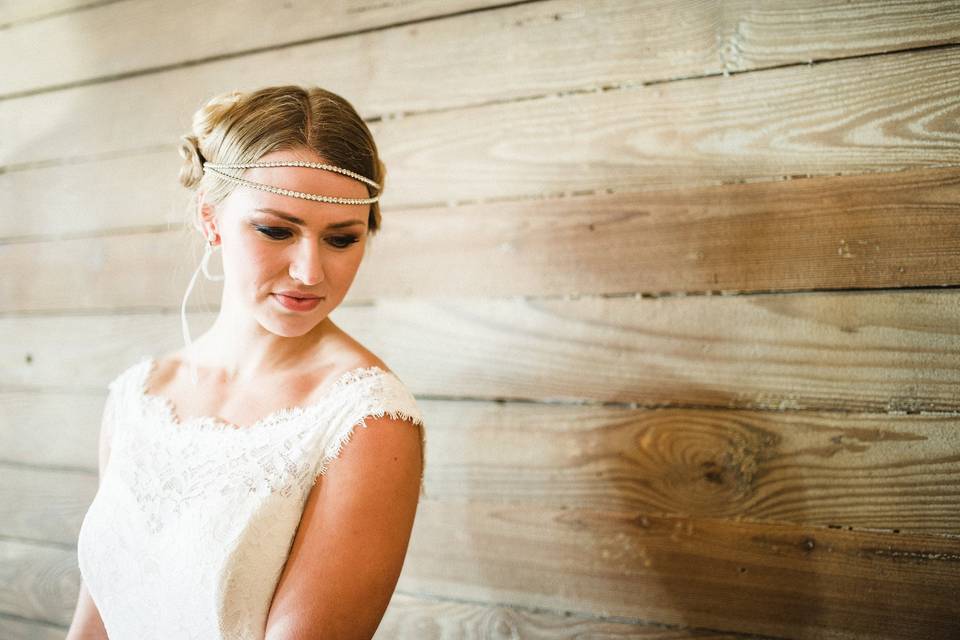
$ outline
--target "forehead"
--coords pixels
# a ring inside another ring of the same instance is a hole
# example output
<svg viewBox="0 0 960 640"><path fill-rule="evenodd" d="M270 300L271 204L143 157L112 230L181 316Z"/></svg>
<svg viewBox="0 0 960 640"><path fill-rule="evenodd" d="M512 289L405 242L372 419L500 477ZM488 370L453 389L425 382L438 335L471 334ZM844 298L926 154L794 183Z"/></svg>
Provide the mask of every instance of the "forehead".
<svg viewBox="0 0 960 640"><path fill-rule="evenodd" d="M358 180L334 171L311 167L289 166L279 167L254 167L245 169L241 177L256 182L282 188L320 195L359 198L368 196L367 186ZM295 160L298 158L276 158L269 154L260 161ZM312 160L317 163L332 164L322 160Z"/></svg>
<svg viewBox="0 0 960 640"><path fill-rule="evenodd" d="M348 214L345 216L335 216L319 222L311 221L300 216L299 211L295 212L287 210L270 207L255 207L251 213L255 216L264 216L268 218L275 218L283 220L299 226L308 227L316 226L331 229L345 228L355 226L361 226L366 224L366 220L362 217L356 214Z"/></svg>
<svg viewBox="0 0 960 640"><path fill-rule="evenodd" d="M274 193L245 186L239 186L229 195L236 205L247 213L260 217L280 219L302 226L324 228L332 224L361 221L365 225L370 210L371 204L345 204L321 202ZM365 198L370 195L364 183L336 172L308 167L253 167L246 170L239 176L247 180L282 189L318 195L349 198ZM260 161L303 161L331 164L326 160L315 155L285 151L266 154Z"/></svg>

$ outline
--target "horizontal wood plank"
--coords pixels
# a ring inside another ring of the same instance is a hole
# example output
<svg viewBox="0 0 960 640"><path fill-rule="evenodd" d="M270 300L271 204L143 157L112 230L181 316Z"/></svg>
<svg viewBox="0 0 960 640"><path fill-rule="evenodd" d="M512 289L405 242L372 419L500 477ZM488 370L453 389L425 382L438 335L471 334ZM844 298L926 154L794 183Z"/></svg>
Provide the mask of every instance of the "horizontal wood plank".
<svg viewBox="0 0 960 640"><path fill-rule="evenodd" d="M0 536L71 545L75 545L84 516L97 491L98 481L95 473L80 471L47 470L40 468L26 468L0 463Z"/></svg>
<svg viewBox="0 0 960 640"><path fill-rule="evenodd" d="M512 631L515 637L534 637L548 632L551 638L579 638L599 634L611 638L644 638L648 640L726 638L737 639L741 635L680 628L671 629L619 620L604 620L602 616L543 610L530 611L492 602L485 598L474 602L444 599L440 594L418 594L405 591L402 582L393 596L375 637L385 639L402 637L408 633L424 640L466 636L483 637L491 627L502 633ZM0 539L0 575L4 578L0 583L0 633L5 640L62 638L72 618L80 583L74 550ZM403 575L411 573L406 564Z"/></svg>
<svg viewBox="0 0 960 640"><path fill-rule="evenodd" d="M675 409L646 410L605 407L582 407L547 404L419 400L427 425L426 497L457 501L507 501L543 507L642 511L655 514L786 522L811 526L893 530L906 534L948 535L960 530L960 465L957 416L895 416L837 413ZM84 515L97 489L96 444L75 452L69 468L44 467L36 464L37 453L0 465L0 535L74 545ZM27 423L13 422L6 438L36 440ZM91 441L98 431L93 421L81 426Z"/></svg>
<svg viewBox="0 0 960 640"><path fill-rule="evenodd" d="M475 19L474 11L515 3L507 0L407 0L400 2L341 0L330 2L266 3L255 0L194 2L190 0L166 0L160 9L152 0L128 0L78 12L69 12L0 31L0 57L10 61L0 82L0 98L135 73L148 69L180 66L257 51L288 47L293 44L335 38L359 39L364 32L465 12ZM178 47L163 46L177 41Z"/></svg>
<svg viewBox="0 0 960 640"><path fill-rule="evenodd" d="M443 593L445 598L596 615L796 638L844 637L849 638L953 638L960 630L954 593L960 585L956 565L960 560L960 543L954 539L678 517L661 517L635 512L565 509L485 502L466 503L428 500L421 502L398 591L417 594ZM0 539L0 611L23 617L67 621L72 614L78 581L74 551Z"/></svg>
<svg viewBox="0 0 960 640"><path fill-rule="evenodd" d="M134 230L187 228L195 207L191 192L181 186L177 180L181 160L175 151L169 149L74 164L56 164L26 171L0 172L0 211L10 213L0 217L0 240L17 242L94 235L107 231L115 233ZM389 213L384 213L385 221L389 221Z"/></svg>
<svg viewBox="0 0 960 640"><path fill-rule="evenodd" d="M708 630L696 630L682 627L666 629L659 625L636 622L608 620L596 615L582 615L538 609L531 610L504 605L475 603L461 600L447 600L440 594L418 596L399 591L394 594L373 640L390 640L407 637L428 640L441 640L447 638L484 638L489 637L520 638L549 638L553 640L581 640L585 638L663 640L727 638L734 640L745 636Z"/></svg>
<svg viewBox="0 0 960 640"><path fill-rule="evenodd" d="M522 606L596 612L664 623L766 634L785 638L946 639L960 636L960 620L955 592L960 585L960 542L955 538L912 536L718 520L650 516L644 513L550 508L502 503L427 501L418 513L407 561L411 569L404 587L415 591L444 593L450 597L489 598Z"/></svg>
<svg viewBox="0 0 960 640"><path fill-rule="evenodd" d="M375 305L340 305L330 318L410 381L414 392L435 397L636 403L637 407L687 407L774 410L832 410L887 413L958 410L960 338L957 333L958 294L952 291L855 292L749 296L696 296L641 299L630 297L563 299L401 300L382 297ZM8 365L0 369L0 390L101 391L112 378L142 355L161 355L182 345L179 313L0 317L2 333L19 339L0 343L0 355ZM214 312L189 314L194 338L214 321Z"/></svg>
<svg viewBox="0 0 960 640"><path fill-rule="evenodd" d="M98 439L106 394L41 392L31 391L0 392L0 462L51 467L62 469L96 471L98 456Z"/></svg>
<svg viewBox="0 0 960 640"><path fill-rule="evenodd" d="M960 46L861 58L695 80L515 101L369 122L390 174L382 200L385 207L511 198L604 189L637 190L798 175L852 174L960 164L960 132L951 117L927 117L932 112L947 114L960 106L960 75L952 73L960 57ZM255 88L264 84L256 74L269 73L271 85L286 79L276 77L277 68L293 69L281 60L263 61L252 56L231 60L61 91L53 101L47 94L0 102L0 124L7 138L0 152L0 162L8 171L29 169L46 163L103 159L134 152L167 149L174 158L177 139L188 129L190 116L203 98L219 90ZM388 112L367 96L389 95L344 59L330 73L352 74L344 81L316 76L316 56L310 55L299 75L301 80L316 81L350 99L365 117ZM469 65L448 84L461 96L462 88L499 83L504 66ZM404 78L403 85L425 96L418 83ZM415 109L405 95L399 101L403 109ZM98 185L104 190L116 187L109 180Z"/></svg>
<svg viewBox="0 0 960 640"><path fill-rule="evenodd" d="M80 575L74 549L5 539L0 539L0 613L54 625L68 625L73 615L79 593Z"/></svg>
<svg viewBox="0 0 960 640"><path fill-rule="evenodd" d="M391 203L490 201L500 199L586 192L656 190L685 186L757 181L781 178L864 174L960 164L960 129L952 117L928 117L925 113L956 113L960 107L960 74L952 73L960 62L960 47L873 57L668 83L418 115L372 123L371 127L390 169L390 185L402 190Z"/></svg>
<svg viewBox="0 0 960 640"><path fill-rule="evenodd" d="M347 297L353 303L383 296L480 297L487 296L785 291L820 289L936 286L960 284L954 258L960 251L960 236L953 232L960 209L960 167L902 172L520 201L386 212L380 233L368 241L364 264ZM12 278L0 281L0 312L22 312L70 310L100 311L115 308L177 308L201 254L199 233L182 225L167 231L150 229L59 239L47 237L0 245L0 272L30 274L31 278ZM80 223L122 227L153 208L146 206L127 218L128 208L104 208ZM201 279L190 304L218 304L221 288ZM46 217L48 233L58 224L52 212ZM7 228L16 234L21 224L11 216ZM457 270L437 270L436 264L457 264ZM212 268L219 269L220 257L215 255Z"/></svg>
<svg viewBox="0 0 960 640"><path fill-rule="evenodd" d="M786 8L762 8L747 0L719 4L597 2L588 12L575 0L513 3L482 0L339 3L330 15L302 7L302 22L273 26L286 10L260 17L255 34L226 38L265 9L257 3L182 47L143 46L184 28L161 19L146 0L129 1L0 28L0 51L28 52L40 41L46 54L0 79L0 210L21 213L0 220L0 272L18 274L0 286L0 331L18 337L0 351L0 545L0 637L61 636L73 612L79 580L73 543L96 486L96 439L105 383L140 355L179 347L179 299L200 252L184 222L188 194L177 188L174 144L200 100L217 91L291 82L320 83L353 101L370 124L389 168L384 229L336 321L407 380L427 413L427 500L422 500L399 592L378 637L433 637L473 628L476 634L635 637L954 638L960 636L957 421L959 380L956 294L906 289L956 284L960 133L957 127L960 8L953 3L805 2ZM192 327L210 325L220 289L202 281L191 306ZM194 10L221 13L227 4L213 0ZM423 92L423 77L451 79ZM438 273L436 263L459 265L456 272Z"/></svg>
<svg viewBox="0 0 960 640"><path fill-rule="evenodd" d="M23 28L27 22L52 19L68 12L86 10L93 6L100 6L124 0L0 0L0 27L7 28Z"/></svg>
<svg viewBox="0 0 960 640"><path fill-rule="evenodd" d="M497 0L411 1L399 3L355 2L273 5L247 0L242 2L212 1L198 5L187 0L168 1L160 13L149 0L131 0L82 12L69 13L0 32L0 57L13 61L0 81L0 97L54 89L63 86L291 46L300 43L337 38L347 41L326 46L325 51L349 51L357 32L363 32L363 49L375 60L373 75L392 75L391 64L409 72L425 62L447 79L472 65L499 66L505 81L478 87L473 91L504 90L504 98L523 90L513 78L524 71L529 89L556 90L636 80L679 78L940 45L960 41L960 11L955 3L940 0L894 4L878 0L850 3L803 0L784 6L758 6L748 0L731 0L721 3L604 0L585 5L571 0L517 4ZM471 46L455 46L451 33L460 33ZM202 25L203 37L195 37L190 25ZM423 58L427 51L440 52L431 63ZM383 55L392 37L395 55ZM469 14L446 20L436 18L461 12ZM78 39L77 33L96 34L96 38ZM178 47L150 45L178 41ZM439 23L411 25L426 19ZM189 25L177 17L191 15Z"/></svg>
<svg viewBox="0 0 960 640"><path fill-rule="evenodd" d="M13 617L0 614L0 636L7 640L63 640L67 632L67 627Z"/></svg>

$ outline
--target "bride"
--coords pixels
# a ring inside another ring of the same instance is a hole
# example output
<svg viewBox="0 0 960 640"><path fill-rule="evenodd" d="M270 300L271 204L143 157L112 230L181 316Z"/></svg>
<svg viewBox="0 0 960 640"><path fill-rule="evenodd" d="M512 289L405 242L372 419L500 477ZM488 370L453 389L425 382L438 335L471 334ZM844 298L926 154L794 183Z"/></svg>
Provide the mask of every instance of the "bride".
<svg viewBox="0 0 960 640"><path fill-rule="evenodd" d="M100 484L79 533L80 595L67 638L203 638L292 640L302 638L372 638L385 612L402 569L423 484L425 441L423 418L411 393L384 362L332 322L328 315L343 301L360 267L368 238L380 228L379 198L385 172L369 129L348 101L324 89L280 86L215 96L195 114L192 133L183 137L181 183L197 192L194 225L206 238L206 252L188 287L181 310L201 268L209 278L208 261L214 250L221 250L224 285L219 313L211 328L192 342L183 318L184 348L161 356L148 354L119 373L109 385L100 436Z"/></svg>

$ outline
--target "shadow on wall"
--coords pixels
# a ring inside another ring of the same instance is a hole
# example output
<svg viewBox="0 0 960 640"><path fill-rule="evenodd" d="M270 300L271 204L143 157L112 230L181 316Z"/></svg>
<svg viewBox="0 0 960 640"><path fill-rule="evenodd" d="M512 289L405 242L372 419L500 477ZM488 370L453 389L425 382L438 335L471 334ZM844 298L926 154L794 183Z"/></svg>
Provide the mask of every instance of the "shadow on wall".
<svg viewBox="0 0 960 640"><path fill-rule="evenodd" d="M819 595L831 570L830 560L792 525L741 522L740 518L774 519L764 502L776 488L770 484L771 473L784 455L783 429L804 428L798 421L762 411L711 409L649 409L614 406L627 401L655 405L695 399L697 406L732 407L744 403L741 397L702 384L703 372L683 376L684 364L663 365L647 355L643 366L622 363L623 345L637 340L628 333L643 330L655 340L670 340L676 352L682 327L656 332L656 300L647 307L632 305L632 321L609 321L606 346L597 346L592 370L633 372L615 389L607 376L585 377L586 366L565 368L547 380L534 376L519 382L512 370L495 387L513 389L517 399L548 395L559 402L478 403L458 402L456 411L433 419L464 427L448 445L434 435L446 463L432 477L442 496L451 551L437 558L438 575L457 576L466 590L483 590L483 598L517 605L654 623L819 638L832 623ZM793 466L781 482L789 483L789 521L805 522L807 485L802 466ZM560 359L573 343L546 326L527 346L527 352L550 353ZM512 303L555 312L562 302L542 301ZM570 401L601 399L609 404L577 405ZM660 345L649 353L671 353L671 349ZM694 328L707 318L688 318ZM603 322L580 316L578 322ZM702 340L702 331L688 340Z"/></svg>

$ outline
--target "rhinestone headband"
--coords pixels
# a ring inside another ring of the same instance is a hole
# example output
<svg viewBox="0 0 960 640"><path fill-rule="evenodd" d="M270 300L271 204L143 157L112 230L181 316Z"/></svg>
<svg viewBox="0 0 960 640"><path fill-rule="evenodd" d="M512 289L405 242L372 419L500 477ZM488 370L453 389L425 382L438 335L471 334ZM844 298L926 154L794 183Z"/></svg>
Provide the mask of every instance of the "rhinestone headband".
<svg viewBox="0 0 960 640"><path fill-rule="evenodd" d="M372 186L379 192L380 185L368 178L352 171L333 165L301 161L272 161L264 162L221 164L207 162L203 163L203 169L205 173L209 171L221 178L231 182L252 188L287 196L310 200L340 204L369 204L379 201L379 194L368 198L348 198L311 194L284 189L247 180L222 171L224 169L243 169L257 167L280 167L287 166L315 168L339 173Z"/></svg>

